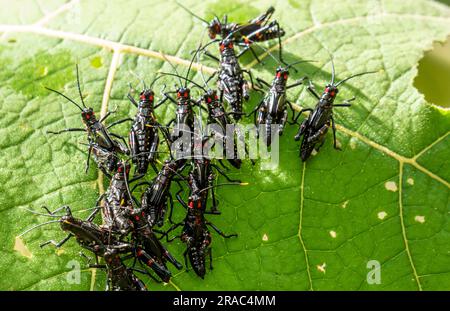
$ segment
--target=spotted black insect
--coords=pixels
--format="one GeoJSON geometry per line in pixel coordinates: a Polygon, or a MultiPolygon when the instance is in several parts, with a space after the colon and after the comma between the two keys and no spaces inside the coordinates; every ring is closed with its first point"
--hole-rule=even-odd
{"type": "Polygon", "coordinates": [[[306,78],[305,77],[289,85],[287,83],[290,72],[289,71],[290,68],[297,64],[311,61],[299,61],[289,64],[283,64],[278,60],[268,51],[267,52],[278,64],[274,78],[270,84],[261,78],[256,78],[259,90],[260,89],[266,86],[268,90],[265,96],[252,112],[255,116],[255,124],[257,127],[257,136],[259,137],[261,128],[263,131],[264,142],[270,147],[272,140],[272,125],[278,125],[278,135],[282,135],[285,126],[288,118],[288,114],[287,105],[293,111],[291,102],[287,99],[286,94],[287,90],[301,85],[306,78]]]}
{"type": "Polygon", "coordinates": [[[309,157],[315,148],[317,152],[323,144],[330,125],[333,131],[334,148],[339,150],[341,149],[337,146],[336,135],[336,126],[333,117],[333,107],[351,107],[351,101],[355,100],[355,97],[347,100],[340,104],[334,104],[335,98],[339,91],[338,88],[341,84],[355,77],[373,73],[376,73],[376,71],[365,72],[356,74],[344,79],[337,83],[335,83],[335,72],[333,59],[331,57],[332,73],[331,82],[327,85],[321,96],[318,95],[314,88],[313,84],[310,82],[307,89],[318,101],[314,109],[310,108],[305,108],[301,110],[295,118],[295,122],[297,121],[302,112],[309,111],[310,113],[306,119],[302,122],[296,135],[295,140],[299,140],[303,137],[300,148],[300,156],[302,161],[306,161],[309,157]]]}
{"type": "Polygon", "coordinates": [[[86,164],[86,172],[88,172],[91,152],[93,153],[95,161],[104,174],[110,177],[115,170],[116,169],[114,155],[119,154],[128,154],[128,149],[125,140],[120,136],[109,131],[110,126],[106,127],[102,123],[114,112],[108,112],[105,116],[100,119],[97,119],[92,108],[86,106],[83,99],[80,86],[78,66],[76,67],[77,77],[77,82],[78,90],[83,108],[73,100],[56,90],[46,87],[50,91],[54,92],[63,97],[80,109],[83,123],[86,128],[68,128],[58,131],[48,131],[48,133],[55,134],[60,134],[66,132],[86,132],[89,144],[88,156],[86,164]],[[121,140],[122,142],[115,140],[117,139],[121,140]]]}
{"type": "Polygon", "coordinates": [[[218,35],[223,39],[227,37],[231,34],[231,38],[235,44],[246,47],[249,47],[254,57],[259,60],[254,50],[249,45],[253,42],[262,42],[273,39],[278,39],[281,53],[281,37],[285,36],[285,31],[280,26],[277,20],[270,20],[275,11],[275,7],[270,7],[262,14],[244,24],[234,23],[228,23],[228,18],[225,14],[222,22],[216,15],[211,22],[209,22],[195,14],[187,8],[179,3],[177,4],[191,15],[203,22],[207,26],[209,37],[214,40],[218,35]]]}
{"type": "Polygon", "coordinates": [[[195,193],[201,193],[202,204],[206,207],[206,202],[209,194],[209,190],[211,190],[211,198],[212,200],[211,213],[216,214],[220,214],[217,208],[218,204],[215,194],[214,189],[214,182],[216,178],[216,174],[214,173],[213,169],[221,175],[226,178],[227,181],[233,184],[244,184],[239,180],[231,179],[222,169],[212,162],[206,155],[193,158],[191,163],[192,169],[188,176],[188,181],[190,189],[195,193]]]}
{"type": "MultiPolygon", "coordinates": [[[[188,259],[194,271],[199,277],[204,278],[206,271],[206,259],[209,255],[210,263],[210,269],[212,269],[212,251],[210,246],[212,241],[211,234],[208,227],[214,229],[217,233],[225,238],[237,237],[237,234],[225,234],[212,223],[205,219],[205,214],[210,213],[206,211],[206,201],[203,192],[207,191],[210,187],[201,189],[193,183],[189,183],[191,192],[187,204],[177,193],[177,199],[187,211],[186,216],[182,222],[173,225],[165,234],[169,242],[179,237],[186,245],[188,249],[183,253],[185,260],[185,266],[188,267],[188,259]],[[168,239],[168,233],[183,225],[181,235],[168,239]]],[[[221,186],[218,185],[212,187],[221,186]]]]}
{"type": "Polygon", "coordinates": [[[181,176],[176,172],[180,169],[179,162],[175,160],[166,160],[163,164],[161,169],[151,183],[147,182],[142,182],[135,185],[132,189],[132,193],[135,188],[142,185],[146,185],[148,186],[142,195],[141,200],[141,208],[146,214],[148,223],[150,227],[163,225],[166,212],[167,212],[169,202],[171,209],[173,208],[173,199],[170,190],[170,186],[177,175],[181,176]]]}
{"type": "Polygon", "coordinates": [[[227,127],[234,125],[230,122],[229,113],[226,112],[222,102],[220,101],[216,90],[209,88],[208,83],[213,76],[212,74],[207,80],[204,76],[202,70],[200,71],[205,87],[201,89],[205,91],[198,102],[200,103],[204,103],[207,109],[208,117],[207,123],[212,127],[219,126],[219,128],[212,128],[213,134],[223,141],[223,147],[225,148],[228,162],[233,166],[238,169],[241,167],[242,161],[238,156],[237,151],[236,137],[234,131],[232,137],[228,137],[227,132],[227,127]],[[233,148],[232,152],[229,152],[228,148],[233,148]],[[232,144],[227,143],[231,138],[232,144]]]}
{"type": "Polygon", "coordinates": [[[152,269],[163,281],[168,282],[171,276],[171,274],[165,264],[167,260],[180,270],[181,266],[159,241],[152,229],[152,225],[147,221],[150,217],[146,214],[147,208],[138,205],[129,188],[128,182],[130,166],[127,162],[121,161],[118,165],[117,173],[113,177],[108,188],[104,196],[103,218],[106,227],[113,232],[121,235],[132,234],[133,240],[137,243],[135,255],[142,262],[152,269]]]}
{"type": "Polygon", "coordinates": [[[220,102],[227,102],[231,110],[232,117],[237,121],[243,116],[243,102],[249,100],[249,89],[250,87],[248,81],[244,79],[244,72],[249,76],[251,84],[253,85],[253,79],[250,71],[241,68],[239,64],[238,60],[249,48],[248,46],[236,55],[234,48],[234,43],[231,37],[232,33],[219,42],[220,59],[210,53],[206,49],[207,46],[219,40],[213,40],[201,48],[202,53],[215,60],[219,63],[218,78],[217,84],[220,95],[220,102]]]}
{"type": "Polygon", "coordinates": [[[168,134],[166,128],[161,126],[157,121],[157,119],[154,113],[156,109],[162,105],[168,98],[165,96],[155,104],[154,100],[155,95],[152,89],[155,79],[148,88],[142,79],[143,89],[140,93],[138,103],[129,92],[127,96],[130,101],[138,110],[134,119],[126,118],[114,122],[109,126],[113,126],[128,121],[133,121],[129,134],[129,144],[133,163],[136,165],[134,179],[144,175],[147,171],[149,164],[153,167],[154,171],[157,172],[156,162],[160,140],[157,130],[161,131],[167,141],[168,134]]]}
{"type": "Polygon", "coordinates": [[[129,163],[120,160],[117,164],[117,171],[112,177],[109,185],[106,191],[99,199],[104,198],[103,213],[103,220],[105,225],[113,232],[120,233],[121,235],[125,235],[132,231],[134,226],[132,220],[130,219],[132,214],[134,214],[133,198],[130,191],[128,183],[130,168],[129,163]]]}
{"type": "Polygon", "coordinates": [[[59,222],[62,230],[69,233],[68,236],[59,242],[51,240],[41,244],[41,247],[51,244],[58,248],[68,241],[73,236],[80,246],[94,254],[96,263],[89,266],[93,268],[102,268],[107,270],[108,279],[107,284],[107,290],[146,290],[144,283],[132,273],[134,271],[154,277],[145,270],[133,268],[129,268],[124,264],[124,260],[132,258],[138,253],[142,257],[148,255],[139,248],[136,249],[131,243],[120,239],[118,235],[112,234],[107,226],[99,226],[92,222],[99,210],[98,205],[85,221],[74,217],[69,206],[63,206],[52,212],[44,206],[43,208],[47,211],[47,215],[31,211],[30,212],[43,216],[59,218],[58,220],[51,221],[34,226],[20,235],[22,235],[41,226],[51,223],[59,222]],[[60,210],[66,211],[65,215],[57,215],[60,210]],[[104,259],[105,264],[99,264],[99,257],[104,259]]]}

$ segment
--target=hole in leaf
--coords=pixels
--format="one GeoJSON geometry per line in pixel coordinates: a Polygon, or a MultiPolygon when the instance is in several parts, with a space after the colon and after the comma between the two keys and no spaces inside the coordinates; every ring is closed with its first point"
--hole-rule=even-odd
{"type": "Polygon", "coordinates": [[[418,74],[414,81],[414,86],[424,95],[426,100],[434,105],[447,108],[450,107],[450,92],[448,92],[448,87],[450,84],[450,38],[449,36],[445,42],[435,42],[433,45],[433,49],[425,53],[425,56],[420,60],[418,68],[418,74]]]}

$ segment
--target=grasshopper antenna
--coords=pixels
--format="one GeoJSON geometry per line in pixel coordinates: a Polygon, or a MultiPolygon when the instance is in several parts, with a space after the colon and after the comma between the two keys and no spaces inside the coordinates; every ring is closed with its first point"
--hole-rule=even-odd
{"type": "Polygon", "coordinates": [[[330,57],[332,69],[332,75],[330,84],[333,85],[334,85],[335,75],[335,69],[333,57],[330,52],[330,57]]]}
{"type": "Polygon", "coordinates": [[[278,65],[280,64],[280,60],[275,57],[270,51],[270,50],[264,47],[256,42],[251,40],[246,37],[244,39],[251,43],[256,45],[263,50],[273,59],[278,63],[278,65]]]}
{"type": "MultiPolygon", "coordinates": [[[[164,75],[174,76],[177,77],[181,79],[185,79],[186,81],[191,83],[198,87],[199,88],[203,90],[205,90],[204,88],[197,83],[190,79],[182,77],[176,74],[170,73],[162,72],[159,74],[164,75]]],[[[186,86],[187,88],[187,84],[186,82],[186,86]]]]}
{"type": "Polygon", "coordinates": [[[46,89],[55,93],[63,97],[72,103],[76,106],[82,111],[83,111],[83,110],[79,104],[78,104],[74,101],[62,93],[56,90],[49,88],[50,87],[45,87],[46,89]]]}
{"type": "Polygon", "coordinates": [[[195,14],[187,8],[177,1],[174,2],[178,3],[176,4],[182,8],[192,16],[203,22],[207,25],[209,25],[209,22],[195,14]]]}
{"type": "Polygon", "coordinates": [[[76,64],[77,81],[77,85],[79,94],[83,107],[86,108],[83,98],[80,85],[79,72],[78,64],[76,64]]]}
{"type": "MultiPolygon", "coordinates": [[[[190,71],[194,60],[198,54],[202,44],[202,41],[200,41],[199,47],[197,49],[194,54],[192,58],[189,66],[187,71],[185,81],[186,79],[185,87],[187,87],[187,84],[189,76],[190,71]]],[[[203,31],[202,34],[201,38],[203,38],[205,31],[203,31]]]]}
{"type": "Polygon", "coordinates": [[[163,54],[162,53],[164,60],[166,60],[175,72],[177,77],[179,78],[180,86],[181,87],[183,86],[182,77],[178,72],[175,66],[170,61],[166,56],[167,55],[163,54]]]}
{"type": "Polygon", "coordinates": [[[145,90],[146,89],[147,89],[146,83],[145,83],[144,79],[139,76],[139,75],[132,70],[130,68],[130,73],[138,79],[142,84],[145,90]]]}
{"type": "Polygon", "coordinates": [[[60,220],[54,220],[46,222],[45,222],[34,226],[28,229],[17,236],[18,237],[20,237],[33,230],[40,227],[53,223],[60,222],[60,220]]]}
{"type": "Polygon", "coordinates": [[[26,208],[24,208],[24,210],[33,214],[47,217],[58,218],[62,217],[64,215],[55,215],[37,212],[33,210],[26,208]]]}
{"type": "Polygon", "coordinates": [[[338,87],[341,84],[353,78],[364,75],[369,74],[377,73],[379,71],[367,71],[369,72],[364,72],[356,74],[355,74],[340,81],[334,86],[338,87]]]}

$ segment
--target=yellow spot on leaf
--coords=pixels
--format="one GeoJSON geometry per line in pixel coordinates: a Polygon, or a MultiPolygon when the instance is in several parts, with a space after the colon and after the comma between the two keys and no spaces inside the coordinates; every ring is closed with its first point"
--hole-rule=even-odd
{"type": "Polygon", "coordinates": [[[420,223],[424,223],[425,221],[425,216],[421,216],[417,215],[416,217],[415,215],[415,221],[420,223]]]}
{"type": "Polygon", "coordinates": [[[329,233],[332,238],[336,238],[337,234],[335,231],[330,231],[329,233]]]}
{"type": "Polygon", "coordinates": [[[95,56],[95,57],[91,59],[90,63],[92,67],[96,68],[100,68],[102,65],[102,58],[99,56],[95,56]]]}
{"type": "Polygon", "coordinates": [[[269,239],[267,235],[268,234],[264,234],[262,238],[263,241],[268,241],[269,239]]]}
{"type": "Polygon", "coordinates": [[[312,154],[311,152],[312,156],[318,155],[317,154],[318,152],[314,149],[313,148],[312,154]]]}
{"type": "Polygon", "coordinates": [[[317,266],[318,271],[319,271],[325,274],[326,272],[326,263],[322,263],[324,264],[318,265],[317,266]]]}
{"type": "Polygon", "coordinates": [[[348,200],[344,202],[343,202],[341,206],[342,208],[346,208],[349,202],[348,200]]]}
{"type": "Polygon", "coordinates": [[[378,218],[382,220],[387,216],[387,213],[384,211],[378,213],[378,218]]]}
{"type": "Polygon", "coordinates": [[[389,181],[385,183],[385,188],[389,191],[395,192],[399,189],[398,188],[396,183],[392,181],[389,181]]]}
{"type": "Polygon", "coordinates": [[[349,142],[349,145],[352,150],[356,149],[356,140],[355,138],[351,138],[349,142]]]}
{"type": "Polygon", "coordinates": [[[19,252],[19,254],[30,259],[31,259],[33,255],[32,254],[24,243],[22,239],[20,237],[16,237],[15,240],[14,250],[18,252],[19,252]]]}
{"type": "Polygon", "coordinates": [[[410,178],[409,179],[408,177],[407,182],[409,185],[414,185],[414,179],[410,178]]]}
{"type": "Polygon", "coordinates": [[[55,250],[55,253],[59,256],[65,252],[64,249],[59,248],[55,250]]]}

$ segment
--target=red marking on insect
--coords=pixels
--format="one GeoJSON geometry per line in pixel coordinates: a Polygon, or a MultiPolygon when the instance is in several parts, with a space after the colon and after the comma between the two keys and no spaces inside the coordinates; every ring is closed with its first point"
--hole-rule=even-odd
{"type": "Polygon", "coordinates": [[[287,80],[288,78],[288,76],[286,72],[284,75],[284,79],[287,80]]]}
{"type": "Polygon", "coordinates": [[[140,220],[139,216],[136,215],[135,218],[138,222],[140,220]]]}
{"type": "Polygon", "coordinates": [[[224,44],[221,44],[220,47],[220,51],[223,51],[225,47],[224,44]]]}
{"type": "Polygon", "coordinates": [[[201,209],[201,202],[199,201],[197,205],[197,208],[200,209],[201,209]]]}
{"type": "Polygon", "coordinates": [[[152,94],[149,98],[150,101],[153,101],[154,99],[154,98],[152,94]]]}
{"type": "Polygon", "coordinates": [[[212,102],[212,99],[209,97],[208,96],[207,102],[210,103],[212,102]]]}
{"type": "Polygon", "coordinates": [[[216,94],[214,98],[216,99],[214,100],[218,100],[218,96],[216,94]]]}
{"type": "Polygon", "coordinates": [[[153,266],[151,265],[155,262],[153,260],[149,260],[147,263],[148,266],[153,266]]]}
{"type": "Polygon", "coordinates": [[[142,255],[142,251],[140,248],[137,252],[137,256],[141,256],[142,255]]]}
{"type": "Polygon", "coordinates": [[[194,206],[193,207],[193,202],[191,202],[193,201],[189,202],[189,208],[193,208],[194,206]]]}
{"type": "Polygon", "coordinates": [[[145,96],[143,93],[141,96],[140,94],[140,99],[143,100],[145,100],[145,96]]]}
{"type": "Polygon", "coordinates": [[[330,93],[331,97],[334,97],[335,96],[335,92],[333,91],[330,93]]]}
{"type": "Polygon", "coordinates": [[[184,95],[185,98],[188,98],[188,92],[185,92],[184,95]]]}
{"type": "Polygon", "coordinates": [[[279,72],[277,72],[276,77],[279,78],[281,77],[281,73],[279,72]]]}
{"type": "Polygon", "coordinates": [[[228,48],[231,48],[229,49],[233,48],[233,43],[229,43],[228,46],[228,48]]]}
{"type": "Polygon", "coordinates": [[[327,87],[325,90],[326,94],[327,93],[329,92],[329,88],[327,87]]]}
{"type": "Polygon", "coordinates": [[[177,97],[181,97],[181,93],[179,92],[177,92],[177,97]]]}

